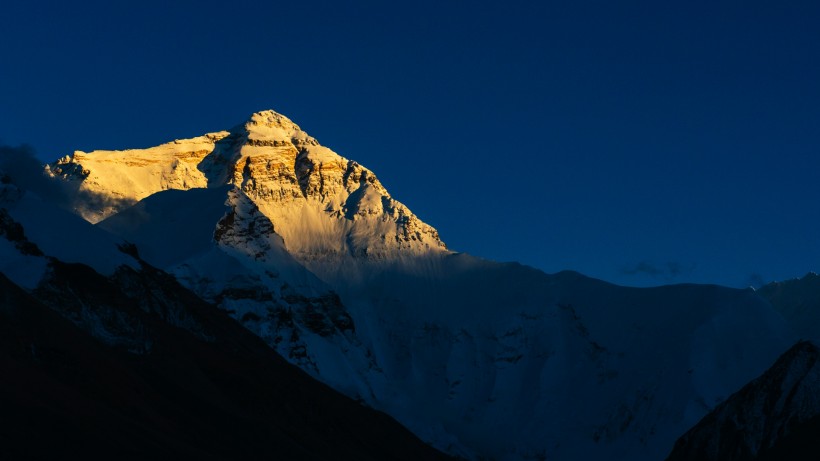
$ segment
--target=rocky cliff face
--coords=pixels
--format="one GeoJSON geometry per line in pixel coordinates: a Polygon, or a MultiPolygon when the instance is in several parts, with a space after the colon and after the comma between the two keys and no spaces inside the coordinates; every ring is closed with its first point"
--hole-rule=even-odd
{"type": "Polygon", "coordinates": [[[446,251],[436,230],[419,219],[402,204],[393,199],[372,172],[355,162],[344,158],[321,145],[286,117],[273,111],[264,111],[252,115],[246,123],[233,129],[141,150],[77,152],[46,166],[46,173],[73,185],[74,205],[77,212],[91,222],[98,222],[154,193],[169,189],[187,189],[232,184],[241,190],[271,222],[276,233],[282,237],[289,252],[302,262],[337,260],[347,257],[382,260],[402,254],[420,254],[446,251]]]}

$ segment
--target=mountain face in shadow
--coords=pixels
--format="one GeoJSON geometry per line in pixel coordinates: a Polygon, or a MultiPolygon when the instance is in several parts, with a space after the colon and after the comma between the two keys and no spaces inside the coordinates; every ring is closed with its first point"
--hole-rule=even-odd
{"type": "Polygon", "coordinates": [[[796,344],[781,356],[771,368],[719,405],[677,441],[667,461],[700,460],[730,461],[753,460],[812,460],[820,458],[820,448],[817,444],[817,435],[820,431],[820,350],[815,343],[803,341],[796,344]]]}
{"type": "Polygon", "coordinates": [[[5,459],[57,459],[67,456],[83,459],[205,459],[384,460],[449,459],[423,443],[384,413],[368,409],[318,382],[274,353],[265,343],[214,306],[199,299],[169,275],[146,264],[120,267],[108,277],[85,265],[46,257],[26,236],[25,229],[6,215],[0,224],[0,238],[4,258],[44,258],[45,272],[35,289],[25,290],[0,272],[0,410],[0,445],[5,459]]]}
{"type": "Polygon", "coordinates": [[[820,429],[820,351],[816,343],[820,338],[820,278],[812,272],[801,278],[767,284],[755,292],[762,298],[768,301],[776,311],[780,313],[803,340],[797,343],[787,351],[768,369],[710,412],[676,442],[669,460],[805,460],[820,459],[820,452],[816,442],[820,429]]]}

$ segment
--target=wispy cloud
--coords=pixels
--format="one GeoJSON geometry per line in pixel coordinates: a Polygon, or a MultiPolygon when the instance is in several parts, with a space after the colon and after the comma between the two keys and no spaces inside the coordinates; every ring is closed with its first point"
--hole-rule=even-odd
{"type": "Polygon", "coordinates": [[[133,204],[133,201],[110,196],[102,193],[80,190],[80,181],[63,181],[48,177],[44,171],[44,167],[40,160],[36,158],[34,149],[27,145],[17,146],[0,145],[0,181],[13,183],[22,189],[33,192],[42,199],[68,210],[73,210],[75,201],[81,201],[96,209],[100,209],[110,206],[120,207],[133,204]]]}
{"type": "Polygon", "coordinates": [[[750,274],[749,275],[745,283],[747,285],[755,288],[759,288],[768,283],[761,274],[755,272],[750,274]]]}
{"type": "Polygon", "coordinates": [[[669,280],[673,280],[679,277],[691,274],[697,265],[693,264],[687,265],[679,262],[671,261],[661,264],[654,264],[647,261],[642,261],[632,266],[628,266],[622,269],[621,273],[626,275],[647,276],[660,279],[669,280]]]}
{"type": "Polygon", "coordinates": [[[31,184],[40,180],[42,175],[42,167],[39,161],[35,157],[33,148],[26,145],[15,147],[4,145],[0,145],[0,172],[8,179],[20,184],[31,184]]]}
{"type": "Polygon", "coordinates": [[[64,205],[65,199],[65,186],[57,181],[52,181],[44,175],[42,163],[35,156],[34,149],[26,145],[16,146],[0,145],[0,175],[4,182],[11,182],[22,188],[33,192],[45,199],[64,205]]]}

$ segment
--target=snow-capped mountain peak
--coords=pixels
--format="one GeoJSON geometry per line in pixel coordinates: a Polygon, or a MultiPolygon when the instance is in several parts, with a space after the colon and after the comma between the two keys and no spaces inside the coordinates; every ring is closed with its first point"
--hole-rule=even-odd
{"type": "Polygon", "coordinates": [[[81,152],[47,166],[46,171],[69,187],[77,211],[97,225],[135,244],[144,260],[174,275],[182,285],[223,309],[293,363],[329,385],[393,416],[432,445],[468,459],[660,459],[683,431],[749,379],[760,373],[795,337],[783,317],[755,292],[708,286],[680,286],[639,289],[619,287],[571,273],[548,274],[517,264],[501,264],[447,251],[437,232],[391,196],[371,170],[326,148],[282,114],[264,110],[230,130],[138,150],[81,152]]]}
{"type": "Polygon", "coordinates": [[[243,125],[244,130],[247,131],[248,138],[253,143],[268,141],[282,141],[293,144],[300,144],[304,142],[310,142],[314,144],[318,144],[318,142],[306,133],[295,123],[287,117],[273,110],[264,110],[253,114],[243,125]]]}
{"type": "Polygon", "coordinates": [[[372,171],[322,146],[288,118],[272,110],[256,112],[243,124],[232,129],[167,143],[153,148],[116,151],[77,152],[46,166],[46,174],[64,179],[74,185],[76,211],[90,222],[97,222],[161,190],[213,187],[229,184],[239,187],[271,221],[275,232],[284,238],[287,249],[300,261],[338,261],[349,257],[376,260],[391,259],[403,254],[418,254],[447,251],[435,229],[421,221],[404,205],[393,199],[372,171]]]}

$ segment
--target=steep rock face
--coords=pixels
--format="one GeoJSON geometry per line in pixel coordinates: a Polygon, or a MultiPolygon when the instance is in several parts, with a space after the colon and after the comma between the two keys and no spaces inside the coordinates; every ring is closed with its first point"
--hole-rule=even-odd
{"type": "Polygon", "coordinates": [[[446,250],[435,229],[422,222],[403,205],[392,198],[370,170],[323,147],[286,117],[273,111],[255,113],[244,125],[229,130],[140,150],[77,152],[46,166],[46,173],[73,185],[75,210],[90,222],[97,222],[156,192],[169,189],[185,189],[232,184],[241,189],[271,221],[276,232],[283,238],[288,251],[301,261],[336,261],[349,256],[368,259],[384,259],[401,254],[420,254],[446,250]]]}
{"type": "Polygon", "coordinates": [[[820,454],[816,442],[816,431],[820,422],[820,348],[809,342],[799,342],[781,356],[771,368],[719,405],[677,441],[673,450],[667,459],[671,461],[684,460],[710,460],[731,461],[765,459],[816,459],[820,454]],[[777,457],[778,453],[782,455],[788,453],[788,457],[777,457]],[[798,444],[802,450],[792,450],[798,444]]]}
{"type": "Polygon", "coordinates": [[[373,173],[354,161],[348,160],[321,146],[284,116],[271,111],[255,114],[245,126],[248,133],[248,141],[241,149],[234,180],[273,222],[277,232],[282,235],[289,251],[302,261],[324,258],[329,255],[350,255],[372,259],[383,259],[398,255],[397,251],[422,253],[431,250],[442,250],[444,246],[435,230],[418,219],[402,204],[392,199],[373,173]]]}

